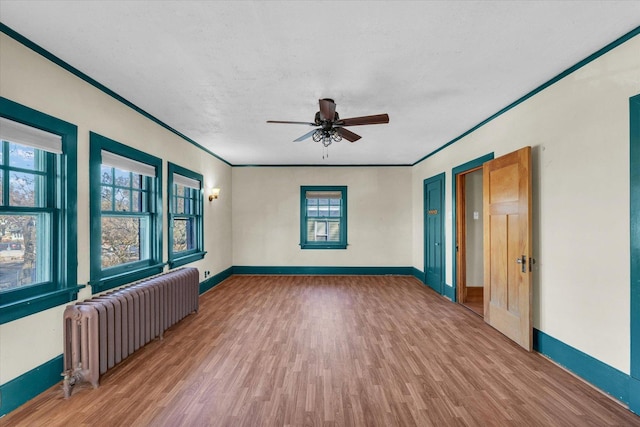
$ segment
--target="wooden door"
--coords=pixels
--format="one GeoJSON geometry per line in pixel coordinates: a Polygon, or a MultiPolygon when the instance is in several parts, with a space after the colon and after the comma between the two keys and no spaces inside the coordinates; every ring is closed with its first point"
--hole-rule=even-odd
{"type": "Polygon", "coordinates": [[[532,345],[531,300],[532,296],[531,281],[532,240],[531,221],[531,147],[527,147],[485,163],[483,170],[484,254],[484,277],[485,281],[484,316],[485,321],[530,352],[532,345]]]}
{"type": "Polygon", "coordinates": [[[441,295],[444,291],[444,217],[443,213],[444,201],[444,173],[424,181],[425,231],[425,283],[441,295]]]}

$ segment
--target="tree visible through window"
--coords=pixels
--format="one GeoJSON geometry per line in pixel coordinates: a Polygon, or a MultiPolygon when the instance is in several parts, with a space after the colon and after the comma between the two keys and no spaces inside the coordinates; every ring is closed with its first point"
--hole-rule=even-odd
{"type": "Polygon", "coordinates": [[[90,179],[91,255],[91,284],[94,288],[94,292],[110,288],[161,272],[164,265],[161,261],[162,239],[162,224],[158,208],[161,204],[161,170],[162,160],[94,133],[90,134],[90,179]]]}
{"type": "Polygon", "coordinates": [[[77,283],[77,222],[76,218],[77,186],[77,151],[77,127],[71,124],[4,98],[0,96],[0,325],[74,300],[80,288],[77,283]]]}
{"type": "Polygon", "coordinates": [[[51,217],[55,208],[55,204],[48,195],[53,183],[54,154],[33,147],[3,140],[0,144],[0,198],[1,202],[0,217],[0,291],[32,285],[51,280],[51,267],[47,259],[51,253],[50,237],[52,233],[52,222],[51,217]]]}

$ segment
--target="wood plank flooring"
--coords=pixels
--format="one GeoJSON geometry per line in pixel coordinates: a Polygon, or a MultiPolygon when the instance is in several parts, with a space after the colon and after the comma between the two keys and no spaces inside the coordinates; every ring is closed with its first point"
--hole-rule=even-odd
{"type": "Polygon", "coordinates": [[[389,276],[372,277],[292,276],[234,276],[201,296],[200,310],[165,332],[164,340],[150,343],[103,376],[98,390],[86,385],[77,385],[71,398],[65,401],[60,385],[55,386],[0,420],[2,426],[317,426],[621,426],[640,425],[640,418],[536,353],[527,353],[483,322],[481,318],[462,307],[445,300],[413,278],[389,276]]]}

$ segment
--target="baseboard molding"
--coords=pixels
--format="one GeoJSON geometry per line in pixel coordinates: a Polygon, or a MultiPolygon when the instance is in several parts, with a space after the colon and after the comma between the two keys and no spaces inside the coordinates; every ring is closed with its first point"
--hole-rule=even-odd
{"type": "Polygon", "coordinates": [[[424,284],[425,284],[425,276],[424,272],[414,267],[412,267],[412,271],[411,275],[415,277],[419,280],[424,284]]]}
{"type": "Polygon", "coordinates": [[[248,275],[403,275],[414,276],[413,267],[330,267],[308,266],[233,266],[233,274],[248,275]]]}
{"type": "Polygon", "coordinates": [[[537,351],[611,396],[624,403],[629,405],[630,401],[630,394],[631,378],[630,376],[544,333],[534,328],[533,333],[533,347],[537,351]]]}
{"type": "Polygon", "coordinates": [[[233,275],[234,274],[233,267],[229,267],[229,268],[211,277],[200,283],[199,289],[199,293],[202,294],[233,275]]]}
{"type": "Polygon", "coordinates": [[[0,386],[0,417],[2,417],[56,384],[62,380],[61,374],[63,371],[63,356],[59,355],[53,359],[0,386]]]}
{"type": "Polygon", "coordinates": [[[456,301],[455,294],[455,288],[452,286],[445,283],[444,288],[444,296],[454,302],[456,301]]]}
{"type": "Polygon", "coordinates": [[[483,293],[484,289],[483,287],[466,287],[466,295],[465,302],[478,302],[482,303],[484,301],[483,297],[484,291],[483,293]]]}

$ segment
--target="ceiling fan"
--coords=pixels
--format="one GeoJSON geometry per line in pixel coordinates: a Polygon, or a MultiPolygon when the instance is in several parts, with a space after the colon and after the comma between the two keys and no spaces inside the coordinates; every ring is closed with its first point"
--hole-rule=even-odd
{"type": "Polygon", "coordinates": [[[314,122],[281,121],[269,120],[266,123],[300,124],[312,126],[315,128],[293,141],[299,142],[311,137],[317,142],[321,142],[326,148],[333,142],[340,142],[343,138],[353,143],[362,137],[344,127],[353,126],[390,123],[388,114],[382,114],[350,118],[340,119],[339,115],[336,111],[336,105],[333,99],[325,98],[319,100],[319,111],[316,112],[314,122]]]}

